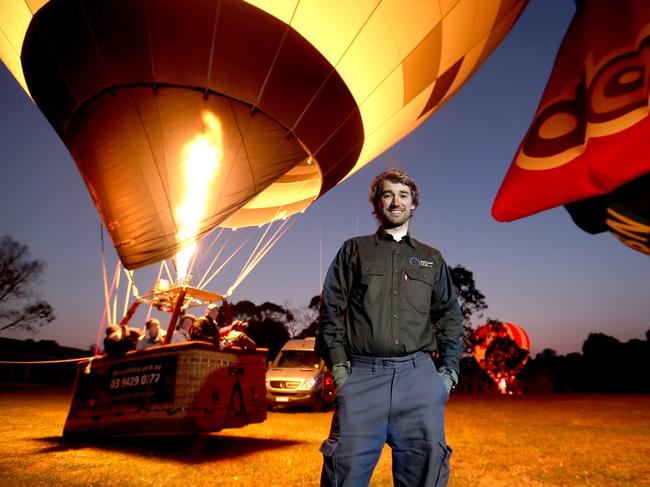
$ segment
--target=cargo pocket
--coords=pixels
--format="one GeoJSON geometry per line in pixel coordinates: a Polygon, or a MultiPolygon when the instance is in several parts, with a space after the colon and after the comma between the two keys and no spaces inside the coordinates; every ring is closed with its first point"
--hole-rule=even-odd
{"type": "Polygon", "coordinates": [[[338,438],[328,438],[321,444],[320,451],[323,456],[323,467],[321,477],[321,486],[337,486],[336,467],[336,452],[339,442],[338,438]]]}
{"type": "Polygon", "coordinates": [[[441,442],[438,445],[440,449],[439,454],[440,467],[436,481],[434,485],[438,487],[438,486],[443,487],[447,486],[449,479],[450,473],[450,469],[449,464],[452,453],[452,449],[447,445],[441,442]]]}

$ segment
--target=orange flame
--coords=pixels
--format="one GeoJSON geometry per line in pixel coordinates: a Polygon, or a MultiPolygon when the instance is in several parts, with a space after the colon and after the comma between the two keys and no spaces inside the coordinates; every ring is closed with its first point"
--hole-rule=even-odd
{"type": "Polygon", "coordinates": [[[204,216],[209,195],[210,184],[216,174],[223,156],[222,133],[221,124],[218,118],[210,112],[206,111],[202,114],[205,125],[204,133],[195,135],[193,140],[184,145],[183,149],[185,164],[185,172],[186,196],[182,203],[177,210],[176,215],[179,226],[177,237],[181,244],[181,249],[176,256],[177,278],[179,285],[185,284],[188,280],[189,267],[193,255],[197,248],[196,239],[200,224],[204,216]]]}

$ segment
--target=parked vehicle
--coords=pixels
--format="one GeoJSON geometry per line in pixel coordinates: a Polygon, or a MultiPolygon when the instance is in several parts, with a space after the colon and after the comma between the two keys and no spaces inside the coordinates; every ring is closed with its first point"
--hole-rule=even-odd
{"type": "Polygon", "coordinates": [[[315,338],[289,340],[283,347],[269,368],[266,374],[266,396],[269,407],[280,406],[308,406],[318,412],[333,402],[335,389],[332,377],[323,360],[314,350],[315,338]]]}

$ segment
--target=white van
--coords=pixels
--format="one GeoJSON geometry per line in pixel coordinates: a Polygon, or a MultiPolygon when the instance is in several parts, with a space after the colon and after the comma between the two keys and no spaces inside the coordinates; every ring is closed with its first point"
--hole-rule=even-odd
{"type": "Polygon", "coordinates": [[[266,392],[267,402],[270,407],[277,406],[309,406],[316,411],[320,411],[324,406],[333,403],[335,388],[332,377],[321,358],[314,350],[315,338],[311,337],[304,339],[292,339],[285,344],[271,365],[266,374],[266,392]]]}

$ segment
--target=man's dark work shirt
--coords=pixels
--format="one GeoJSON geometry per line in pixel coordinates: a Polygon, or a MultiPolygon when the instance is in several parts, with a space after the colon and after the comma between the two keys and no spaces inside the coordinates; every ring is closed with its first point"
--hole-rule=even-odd
{"type": "Polygon", "coordinates": [[[449,270],[439,251],[421,243],[407,235],[399,243],[381,229],[374,235],[352,238],[344,243],[330,267],[324,282],[319,344],[319,351],[330,364],[345,363],[351,355],[389,357],[405,355],[419,351],[432,352],[438,348],[442,367],[458,376],[460,355],[463,347],[461,339],[463,319],[449,270]],[[438,339],[433,335],[432,322],[437,325],[438,339]]]}

